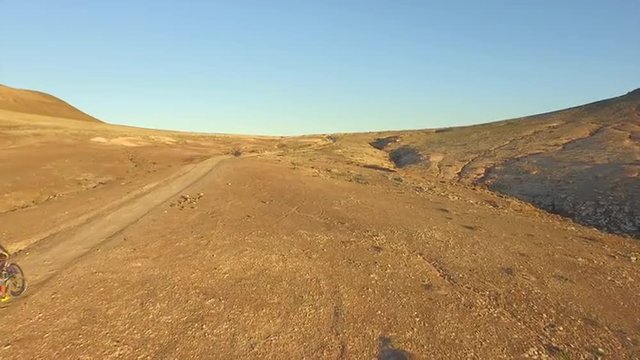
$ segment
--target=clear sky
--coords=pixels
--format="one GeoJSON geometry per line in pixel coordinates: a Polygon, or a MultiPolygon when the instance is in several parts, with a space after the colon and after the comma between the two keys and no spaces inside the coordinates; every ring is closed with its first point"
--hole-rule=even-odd
{"type": "Polygon", "coordinates": [[[619,95],[640,86],[640,0],[493,0],[475,1],[383,0],[237,0],[216,1],[116,0],[105,1],[67,0],[0,1],[0,84],[47,91],[106,121],[148,127],[213,132],[264,134],[293,134],[438,127],[485,122],[552,110],[619,95]]]}

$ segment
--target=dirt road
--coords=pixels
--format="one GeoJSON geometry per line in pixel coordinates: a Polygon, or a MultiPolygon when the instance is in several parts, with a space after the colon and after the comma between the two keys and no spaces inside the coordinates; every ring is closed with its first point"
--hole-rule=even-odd
{"type": "Polygon", "coordinates": [[[137,221],[155,207],[173,197],[209,173],[222,161],[229,157],[220,156],[208,159],[196,165],[187,167],[170,179],[149,189],[144,187],[138,192],[123,201],[117,200],[80,222],[73,221],[69,226],[61,226],[61,230],[24,249],[15,257],[15,261],[19,262],[28,277],[30,289],[29,293],[33,293],[40,283],[48,279],[76,259],[90,251],[103,242],[137,221]]]}

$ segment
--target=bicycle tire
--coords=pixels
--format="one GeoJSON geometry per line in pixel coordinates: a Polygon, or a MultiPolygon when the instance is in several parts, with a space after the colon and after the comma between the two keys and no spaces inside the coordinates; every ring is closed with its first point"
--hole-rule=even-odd
{"type": "Polygon", "coordinates": [[[16,297],[22,295],[26,289],[27,286],[23,271],[20,266],[14,263],[12,263],[7,266],[6,270],[9,276],[7,283],[7,290],[12,297],[16,297]]]}

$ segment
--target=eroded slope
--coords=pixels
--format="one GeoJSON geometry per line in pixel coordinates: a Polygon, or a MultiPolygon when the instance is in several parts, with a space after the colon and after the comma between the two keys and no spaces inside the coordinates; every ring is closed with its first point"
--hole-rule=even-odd
{"type": "Polygon", "coordinates": [[[467,183],[487,186],[491,189],[532,203],[546,210],[568,216],[579,222],[612,232],[640,236],[640,139],[640,91],[636,90],[624,96],[561,111],[519,119],[469,127],[405,132],[345,135],[337,139],[346,152],[372,141],[382,144],[385,139],[394,139],[383,146],[380,157],[383,161],[388,156],[399,167],[414,165],[406,171],[467,183]]]}

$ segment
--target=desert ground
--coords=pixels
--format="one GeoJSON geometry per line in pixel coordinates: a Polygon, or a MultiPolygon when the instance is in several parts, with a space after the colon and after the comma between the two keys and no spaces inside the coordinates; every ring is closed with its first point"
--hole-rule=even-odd
{"type": "Polygon", "coordinates": [[[640,93],[636,91],[607,101],[545,115],[466,128],[379,133],[268,137],[202,134],[165,131],[111,125],[98,120],[49,95],[0,86],[0,243],[23,268],[30,286],[24,295],[0,306],[0,357],[22,359],[180,359],[184,358],[257,359],[640,359],[640,246],[638,235],[640,144],[640,93]]]}

